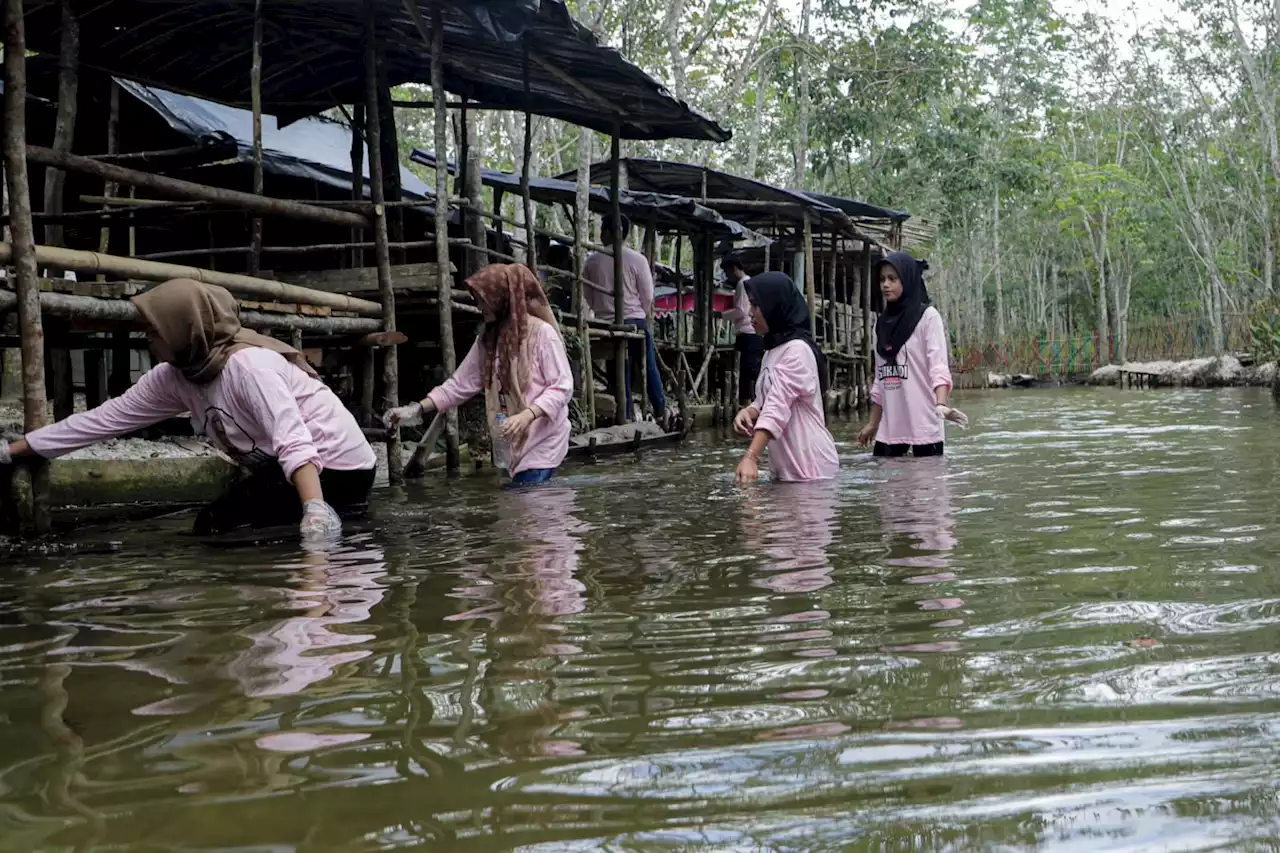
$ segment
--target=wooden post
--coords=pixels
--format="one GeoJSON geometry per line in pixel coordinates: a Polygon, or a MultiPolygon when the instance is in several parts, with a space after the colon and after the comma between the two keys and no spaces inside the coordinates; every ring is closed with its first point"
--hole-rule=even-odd
{"type": "MultiPolygon", "coordinates": [[[[391,90],[386,81],[385,69],[379,62],[378,75],[379,121],[380,127],[378,154],[382,166],[383,194],[384,202],[400,202],[403,198],[400,170],[398,136],[391,90]]],[[[402,264],[406,262],[405,250],[397,245],[404,242],[403,209],[397,203],[386,207],[387,228],[395,263],[402,264]]],[[[374,156],[371,150],[370,157],[374,156]]]]}
{"type": "MultiPolygon", "coordinates": [[[[261,91],[262,69],[262,46],[264,30],[263,0],[254,0],[254,15],[252,37],[252,51],[250,83],[251,93],[253,163],[253,192],[260,196],[264,194],[262,128],[262,100],[261,91]]],[[[263,220],[259,215],[251,219],[251,248],[246,266],[247,275],[257,276],[260,268],[263,239],[263,220]]]]}
{"type": "MultiPolygon", "coordinates": [[[[649,268],[651,278],[653,277],[656,245],[657,229],[656,220],[652,218],[647,225],[642,240],[642,250],[649,268]]],[[[648,398],[648,358],[646,353],[639,365],[640,386],[643,390],[641,400],[641,411],[646,415],[650,413],[650,402],[648,398]]],[[[654,322],[652,303],[646,310],[646,321],[650,330],[649,336],[653,336],[654,322]]],[[[657,345],[656,338],[654,338],[655,358],[657,345]]]]}
{"type": "Polygon", "coordinates": [[[587,316],[589,305],[586,295],[586,285],[584,276],[589,217],[591,142],[590,131],[586,128],[579,128],[578,163],[575,193],[574,235],[575,309],[578,320],[577,327],[582,364],[583,399],[588,431],[596,428],[596,416],[594,394],[594,368],[587,316]]]}
{"type": "Polygon", "coordinates": [[[833,349],[838,351],[838,345],[837,314],[838,316],[836,281],[838,257],[837,253],[838,239],[838,233],[833,229],[830,233],[832,242],[829,258],[826,280],[824,287],[827,303],[827,328],[826,332],[827,344],[833,349]]]}
{"type": "Polygon", "coordinates": [[[360,413],[362,426],[371,427],[375,426],[377,421],[374,403],[375,393],[377,347],[365,347],[362,354],[361,393],[360,413]]]}
{"type": "MultiPolygon", "coordinates": [[[[74,412],[74,395],[71,352],[65,345],[46,347],[46,357],[49,367],[54,420],[59,421],[71,416],[74,412]]],[[[58,324],[59,328],[55,328],[55,338],[60,337],[65,338],[65,334],[57,335],[58,330],[65,333],[65,324],[58,324]]]]}
{"type": "Polygon", "coordinates": [[[804,240],[805,290],[810,316],[809,321],[811,335],[816,335],[816,319],[815,306],[816,298],[812,222],[807,212],[804,217],[804,240]]]}
{"type": "MultiPolygon", "coordinates": [[[[24,419],[24,431],[29,433],[47,422],[44,365],[44,339],[34,247],[35,243],[26,155],[26,54],[23,0],[4,0],[4,169],[9,202],[9,219],[22,356],[24,419]]],[[[14,473],[14,490],[19,513],[28,531],[43,534],[49,530],[48,499],[48,470],[43,461],[36,459],[14,473]]]]}
{"type": "MultiPolygon", "coordinates": [[[[61,0],[61,38],[59,60],[58,95],[53,142],[53,149],[60,152],[69,152],[72,146],[77,113],[78,79],[79,25],[70,0],[61,0]]],[[[63,210],[63,192],[65,184],[65,171],[49,166],[45,171],[44,184],[43,211],[47,214],[60,214],[63,210]]],[[[45,242],[49,245],[64,246],[63,225],[54,223],[45,226],[45,242]]]]}
{"type": "MultiPolygon", "coordinates": [[[[449,272],[448,231],[447,134],[447,108],[443,77],[444,27],[441,4],[435,4],[432,14],[432,34],[430,56],[430,69],[434,108],[434,145],[437,158],[435,224],[437,263],[440,285],[438,289],[440,343],[445,375],[452,375],[457,367],[452,321],[452,282],[448,280],[449,272]]],[[[457,413],[455,409],[446,415],[446,468],[449,473],[458,472],[460,468],[457,413]]]]}
{"type": "Polygon", "coordinates": [[[873,272],[871,262],[871,247],[869,242],[863,240],[863,251],[860,290],[862,309],[863,334],[861,347],[867,394],[866,401],[870,400],[870,390],[875,380],[875,368],[873,352],[873,342],[874,330],[871,313],[871,296],[873,284],[872,278],[873,272]]]}
{"type": "Polygon", "coordinates": [[[524,43],[523,80],[525,106],[522,167],[520,181],[520,188],[525,226],[526,262],[536,279],[538,274],[537,263],[534,210],[530,192],[531,168],[533,145],[533,114],[529,111],[530,99],[529,47],[526,36],[524,43]]]}
{"type": "MultiPolygon", "coordinates": [[[[482,159],[476,123],[470,120],[464,97],[460,114],[461,131],[459,139],[465,153],[459,158],[462,163],[465,177],[460,195],[466,198],[470,205],[480,206],[483,202],[482,159]]],[[[486,264],[487,256],[483,250],[486,246],[486,233],[484,219],[475,211],[469,207],[463,211],[464,235],[470,242],[472,247],[465,254],[464,274],[469,277],[486,264]]]]}
{"type": "Polygon", "coordinates": [[[107,378],[105,367],[105,350],[100,347],[83,350],[86,403],[86,409],[92,409],[105,402],[108,397],[107,378]]]}
{"type": "Polygon", "coordinates": [[[674,257],[674,265],[677,276],[677,316],[676,332],[677,354],[677,397],[684,429],[688,429],[692,423],[691,414],[688,408],[688,396],[687,391],[688,379],[685,368],[687,363],[684,351],[684,326],[682,258],[683,234],[677,233],[674,257]]]}
{"type": "MultiPolygon", "coordinates": [[[[113,78],[110,88],[110,99],[106,146],[108,155],[114,155],[119,153],[119,116],[121,87],[113,78]]],[[[105,223],[100,230],[98,252],[107,254],[111,248],[111,226],[105,223]]],[[[104,199],[109,200],[115,197],[118,190],[117,184],[107,179],[104,183],[104,199]]],[[[98,281],[105,281],[105,275],[98,275],[98,281]]],[[[108,208],[105,203],[103,209],[108,208]]]]}
{"type": "MultiPolygon", "coordinates": [[[[376,0],[366,0],[366,16],[364,36],[364,57],[366,132],[369,153],[376,265],[383,312],[383,330],[390,332],[396,331],[395,297],[391,273],[380,140],[379,100],[377,62],[376,0]]],[[[384,354],[384,406],[388,409],[398,406],[398,368],[397,347],[389,346],[384,354]]],[[[403,475],[403,461],[399,429],[387,431],[388,476],[391,484],[399,484],[403,475]]],[[[449,287],[441,287],[438,292],[442,303],[449,299],[449,287]]],[[[447,191],[444,200],[447,205],[447,191]]]]}
{"type": "MultiPolygon", "coordinates": [[[[364,201],[364,162],[366,142],[364,138],[365,112],[363,104],[355,104],[353,108],[351,156],[352,188],[352,200],[364,201]]],[[[360,268],[364,266],[364,249],[357,247],[351,249],[351,268],[360,268]]],[[[351,241],[354,245],[362,242],[361,229],[351,228],[351,241]]]]}
{"type": "MultiPolygon", "coordinates": [[[[620,126],[615,124],[611,141],[611,216],[614,234],[613,238],[614,324],[620,326],[624,324],[624,296],[623,292],[624,266],[624,239],[621,228],[620,181],[621,162],[620,141],[620,126]]],[[[615,421],[619,425],[626,422],[627,403],[632,393],[627,381],[627,365],[628,343],[626,338],[618,338],[615,350],[615,378],[616,398],[615,421]]]]}

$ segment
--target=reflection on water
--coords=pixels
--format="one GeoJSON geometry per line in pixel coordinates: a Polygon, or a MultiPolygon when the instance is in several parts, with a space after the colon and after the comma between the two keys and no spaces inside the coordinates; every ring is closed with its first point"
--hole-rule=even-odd
{"type": "Polygon", "coordinates": [[[976,426],[952,438],[948,459],[871,461],[852,445],[856,424],[835,425],[846,468],[836,483],[734,486],[732,445],[704,439],[679,451],[574,470],[551,488],[501,493],[488,480],[431,481],[382,498],[374,529],[321,556],[281,546],[212,548],[187,538],[181,518],[80,535],[123,538],[122,552],[3,566],[0,582],[0,850],[753,850],[1047,848],[1082,850],[1270,848],[1278,821],[1274,777],[1280,733],[1280,598],[1271,582],[1280,440],[1275,407],[1263,393],[1078,391],[970,395],[964,404],[976,426]]]}

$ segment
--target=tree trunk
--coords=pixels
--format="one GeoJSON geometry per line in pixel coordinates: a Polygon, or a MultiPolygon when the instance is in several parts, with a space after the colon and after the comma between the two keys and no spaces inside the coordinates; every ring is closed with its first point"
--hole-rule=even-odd
{"type": "Polygon", "coordinates": [[[993,209],[994,275],[996,295],[996,330],[997,340],[1003,342],[1006,337],[1006,324],[1002,274],[1000,219],[1000,194],[997,188],[994,198],[993,209]]]}
{"type": "Polygon", "coordinates": [[[792,184],[797,188],[802,189],[806,187],[810,108],[809,65],[807,52],[810,48],[810,0],[802,0],[801,11],[801,42],[797,55],[797,73],[799,77],[799,97],[795,159],[795,170],[792,184]]]}

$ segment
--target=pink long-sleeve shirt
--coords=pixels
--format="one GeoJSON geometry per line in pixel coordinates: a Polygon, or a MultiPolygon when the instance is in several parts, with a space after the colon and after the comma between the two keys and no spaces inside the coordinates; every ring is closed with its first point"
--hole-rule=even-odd
{"type": "Polygon", "coordinates": [[[77,414],[26,435],[29,445],[39,455],[51,459],[103,440],[118,437],[189,411],[194,431],[209,438],[234,456],[259,450],[277,459],[288,479],[304,464],[311,463],[319,469],[358,470],[375,468],[377,458],[353,416],[325,384],[307,375],[277,352],[253,346],[232,354],[218,377],[204,386],[188,381],[176,367],[163,362],[142,376],[128,391],[87,412],[77,414]],[[230,446],[225,446],[218,434],[222,433],[230,446]]]}
{"type": "Polygon", "coordinates": [[[877,441],[887,444],[931,445],[944,440],[944,426],[936,411],[936,388],[940,386],[952,387],[952,379],[948,361],[948,345],[942,317],[936,309],[928,307],[908,340],[899,353],[896,364],[889,366],[877,350],[875,357],[876,379],[871,390],[871,403],[881,406],[883,413],[876,437],[877,441]]]}
{"type": "Polygon", "coordinates": [[[765,352],[753,404],[759,413],[754,428],[768,431],[773,438],[768,447],[769,465],[776,479],[782,481],[806,481],[834,478],[839,471],[839,459],[832,436],[825,425],[817,361],[811,348],[805,341],[790,341],[765,352]]]}
{"type": "Polygon", "coordinates": [[[745,277],[737,282],[732,308],[722,313],[727,320],[737,323],[737,334],[744,334],[749,335],[756,333],[751,318],[751,310],[750,303],[746,288],[746,284],[749,278],[745,277]]]}
{"type": "MultiPolygon", "coordinates": [[[[649,263],[643,254],[628,247],[623,247],[623,320],[645,319],[654,302],[654,284],[649,263]]],[[[614,295],[614,275],[613,256],[597,252],[589,256],[584,265],[583,276],[590,284],[587,290],[588,302],[597,319],[613,322],[615,316],[614,295]]]]}
{"type": "MultiPolygon", "coordinates": [[[[550,469],[560,466],[567,454],[571,429],[568,414],[569,404],[574,389],[571,369],[562,339],[556,329],[535,317],[529,317],[530,389],[526,399],[530,406],[536,406],[543,414],[531,424],[521,447],[512,447],[508,472],[513,476],[525,470],[550,469]]],[[[437,411],[447,411],[460,405],[483,391],[482,363],[485,356],[483,343],[478,338],[454,375],[427,395],[437,411]]]]}

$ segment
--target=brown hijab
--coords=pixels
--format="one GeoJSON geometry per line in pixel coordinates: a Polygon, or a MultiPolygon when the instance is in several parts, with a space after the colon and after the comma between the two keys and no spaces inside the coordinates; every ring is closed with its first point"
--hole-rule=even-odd
{"type": "Polygon", "coordinates": [[[482,374],[486,393],[486,405],[491,417],[497,412],[497,392],[499,383],[514,404],[511,411],[519,412],[526,406],[531,367],[528,351],[530,315],[558,330],[556,321],[540,283],[527,266],[519,264],[492,264],[483,268],[465,281],[478,306],[497,318],[496,322],[486,323],[481,332],[481,340],[485,349],[482,374]],[[495,378],[495,353],[499,375],[495,378]]]}
{"type": "Polygon", "coordinates": [[[178,369],[191,382],[202,385],[213,381],[222,371],[231,355],[245,348],[260,347],[276,352],[312,377],[320,377],[298,350],[270,337],[241,327],[236,300],[226,289],[187,279],[173,279],[131,299],[149,328],[158,355],[178,369]]]}

